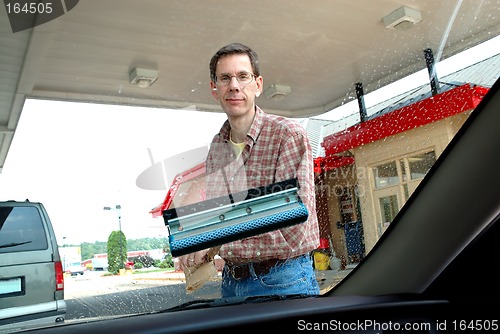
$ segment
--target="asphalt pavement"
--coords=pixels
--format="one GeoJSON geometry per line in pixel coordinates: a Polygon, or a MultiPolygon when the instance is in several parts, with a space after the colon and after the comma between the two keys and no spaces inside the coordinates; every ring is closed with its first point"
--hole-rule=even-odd
{"type": "MultiPolygon", "coordinates": [[[[319,284],[320,288],[320,293],[322,294],[326,292],[332,288],[337,284],[345,277],[346,277],[353,267],[346,266],[348,267],[344,270],[315,270],[317,280],[319,284]]],[[[155,280],[176,281],[185,282],[185,274],[181,271],[165,271],[163,272],[159,272],[140,274],[141,273],[132,274],[133,280],[137,281],[144,280],[155,280]]],[[[218,276],[213,279],[215,281],[221,279],[221,272],[218,272],[218,276]]]]}
{"type": "MultiPolygon", "coordinates": [[[[185,283],[185,274],[181,271],[169,270],[154,272],[136,270],[133,274],[132,271],[126,271],[121,275],[107,276],[103,274],[106,272],[93,271],[89,271],[82,275],[65,278],[65,298],[69,299],[80,298],[88,296],[127,291],[134,289],[166,285],[185,283]]],[[[348,266],[345,270],[315,270],[316,275],[320,288],[320,293],[323,294],[332,288],[348,275],[352,268],[348,266]]],[[[222,276],[220,271],[214,276],[211,281],[216,282],[220,282],[222,276]]]]}

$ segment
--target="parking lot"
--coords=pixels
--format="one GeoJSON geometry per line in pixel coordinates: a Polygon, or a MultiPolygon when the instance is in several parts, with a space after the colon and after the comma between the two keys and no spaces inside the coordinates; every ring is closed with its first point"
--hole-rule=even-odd
{"type": "Polygon", "coordinates": [[[143,273],[136,274],[128,273],[124,275],[104,275],[108,272],[98,271],[86,271],[84,275],[70,276],[65,276],[65,299],[72,299],[105,294],[127,291],[136,289],[175,284],[184,283],[182,273],[174,273],[166,275],[164,272],[156,273],[143,273]]]}

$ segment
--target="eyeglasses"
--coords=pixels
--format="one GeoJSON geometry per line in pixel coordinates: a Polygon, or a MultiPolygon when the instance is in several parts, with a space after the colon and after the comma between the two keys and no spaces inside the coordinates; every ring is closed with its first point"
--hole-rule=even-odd
{"type": "Polygon", "coordinates": [[[256,77],[257,76],[253,74],[248,72],[241,72],[236,75],[232,75],[224,74],[215,78],[216,80],[216,84],[223,86],[228,85],[229,85],[234,76],[241,85],[245,85],[251,83],[256,77]]]}

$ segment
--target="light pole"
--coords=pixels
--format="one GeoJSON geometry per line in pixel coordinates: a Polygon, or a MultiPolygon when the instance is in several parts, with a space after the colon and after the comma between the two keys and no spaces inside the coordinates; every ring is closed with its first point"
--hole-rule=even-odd
{"type": "Polygon", "coordinates": [[[105,210],[116,210],[118,214],[119,230],[121,233],[121,205],[116,205],[115,208],[107,207],[102,208],[105,210]]]}
{"type": "Polygon", "coordinates": [[[102,209],[107,210],[116,210],[118,214],[118,218],[120,235],[120,251],[119,260],[123,263],[121,263],[119,268],[121,268],[123,266],[126,259],[123,259],[123,235],[121,225],[121,205],[116,205],[115,208],[109,207],[105,207],[102,209]]]}

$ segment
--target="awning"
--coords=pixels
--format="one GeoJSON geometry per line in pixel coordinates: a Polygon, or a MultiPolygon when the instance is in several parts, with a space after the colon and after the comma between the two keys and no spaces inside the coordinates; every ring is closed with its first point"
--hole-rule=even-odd
{"type": "Polygon", "coordinates": [[[339,153],[403,132],[473,109],[477,106],[489,89],[484,87],[477,86],[473,86],[468,83],[458,87],[422,100],[417,102],[364,122],[357,124],[342,131],[325,137],[321,145],[325,148],[325,157],[333,156],[339,153]]]}
{"type": "Polygon", "coordinates": [[[197,177],[201,175],[205,174],[206,170],[205,165],[205,161],[187,170],[177,174],[169,189],[163,202],[149,211],[154,218],[162,216],[163,211],[169,209],[171,205],[177,191],[180,185],[184,182],[188,181],[197,177]]]}
{"type": "Polygon", "coordinates": [[[314,172],[319,173],[341,167],[349,165],[354,164],[355,160],[353,156],[328,156],[324,157],[319,157],[314,159],[314,172]]]}

